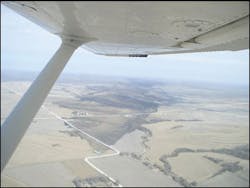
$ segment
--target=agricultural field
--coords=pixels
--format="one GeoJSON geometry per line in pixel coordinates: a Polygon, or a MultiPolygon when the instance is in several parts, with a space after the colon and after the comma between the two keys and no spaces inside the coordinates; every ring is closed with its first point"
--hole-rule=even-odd
{"type": "MultiPolygon", "coordinates": [[[[203,186],[239,186],[249,187],[249,108],[248,89],[234,86],[217,86],[206,84],[188,83],[174,83],[134,79],[92,78],[84,77],[82,81],[62,80],[56,83],[16,150],[8,164],[1,175],[1,186],[144,186],[168,186],[175,187],[184,186],[188,187],[203,186]]],[[[1,121],[2,123],[31,83],[28,81],[12,81],[1,82],[1,121]]]]}

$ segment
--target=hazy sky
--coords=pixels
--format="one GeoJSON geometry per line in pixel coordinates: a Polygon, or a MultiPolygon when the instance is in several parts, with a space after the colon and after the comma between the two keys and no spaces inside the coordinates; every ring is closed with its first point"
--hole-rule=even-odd
{"type": "MultiPolygon", "coordinates": [[[[249,81],[249,50],[245,50],[236,52],[218,52],[198,53],[171,55],[162,55],[150,56],[147,58],[110,57],[96,55],[81,48],[79,48],[71,58],[63,72],[74,73],[82,73],[106,75],[119,75],[132,77],[153,78],[161,78],[180,81],[190,81],[194,80],[248,85],[249,81]]],[[[61,42],[59,38],[36,25],[1,4],[1,70],[23,70],[40,72],[59,47],[61,42]]]]}

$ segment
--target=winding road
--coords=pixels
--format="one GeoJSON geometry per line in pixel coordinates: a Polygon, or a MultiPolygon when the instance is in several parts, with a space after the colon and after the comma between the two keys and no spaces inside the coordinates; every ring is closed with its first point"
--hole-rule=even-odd
{"type": "MultiPolygon", "coordinates": [[[[115,156],[120,154],[120,151],[115,148],[111,146],[106,144],[98,139],[92,136],[87,133],[76,127],[72,124],[55,113],[51,111],[46,107],[43,104],[42,108],[43,108],[49,112],[52,115],[58,119],[63,121],[69,126],[78,131],[94,140],[99,143],[107,147],[115,152],[116,153],[93,156],[86,157],[84,160],[93,168],[100,173],[105,176],[111,181],[116,184],[117,184],[117,181],[115,180],[107,174],[97,167],[92,163],[88,160],[91,159],[96,159],[100,158],[109,157],[115,156]]],[[[120,187],[122,187],[122,185],[120,184],[117,185],[120,187]]]]}

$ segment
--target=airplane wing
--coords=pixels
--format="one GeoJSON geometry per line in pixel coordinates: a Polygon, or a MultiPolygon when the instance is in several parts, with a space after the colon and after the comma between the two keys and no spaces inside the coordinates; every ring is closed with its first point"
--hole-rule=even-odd
{"type": "Polygon", "coordinates": [[[179,1],[153,2],[83,2],[79,1],[71,2],[27,1],[22,2],[4,1],[3,4],[54,34],[65,37],[72,37],[86,42],[82,47],[97,54],[113,56],[127,56],[144,57],[148,55],[161,54],[170,54],[194,52],[220,51],[227,50],[240,50],[249,48],[249,2],[231,1],[214,1],[208,2],[204,1],[184,2],[179,1]]]}

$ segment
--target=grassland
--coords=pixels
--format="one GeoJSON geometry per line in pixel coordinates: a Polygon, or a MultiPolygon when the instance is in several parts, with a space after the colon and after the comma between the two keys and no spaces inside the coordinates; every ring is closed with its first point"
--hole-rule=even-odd
{"type": "MultiPolygon", "coordinates": [[[[67,81],[59,82],[55,85],[44,103],[45,108],[41,108],[3,173],[1,183],[4,186],[16,185],[21,186],[114,186],[111,181],[87,164],[83,159],[89,156],[100,155],[114,152],[109,148],[71,128],[64,122],[56,118],[45,109],[49,109],[76,127],[105,143],[119,150],[121,154],[111,157],[90,159],[94,165],[125,186],[184,186],[188,187],[197,186],[249,186],[249,111],[248,88],[244,88],[232,86],[218,86],[203,84],[170,83],[155,81],[149,81],[132,79],[115,79],[111,78],[99,79],[88,78],[84,77],[84,81],[67,81]]],[[[3,121],[28,87],[30,82],[9,81],[1,84],[1,123],[3,121]]]]}

